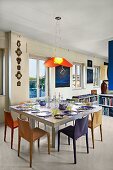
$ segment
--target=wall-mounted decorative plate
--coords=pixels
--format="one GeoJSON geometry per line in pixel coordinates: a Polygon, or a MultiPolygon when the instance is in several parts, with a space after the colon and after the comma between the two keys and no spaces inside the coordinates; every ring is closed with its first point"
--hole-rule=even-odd
{"type": "Polygon", "coordinates": [[[16,48],[18,49],[15,51],[18,56],[20,56],[22,54],[22,50],[21,52],[20,48],[16,48]]]}
{"type": "Polygon", "coordinates": [[[17,65],[17,70],[21,70],[21,66],[19,65],[17,65]]]}
{"type": "Polygon", "coordinates": [[[19,57],[16,58],[18,64],[20,64],[21,60],[21,58],[19,57]]]}
{"type": "Polygon", "coordinates": [[[21,82],[19,80],[17,83],[17,86],[21,86],[21,82]]]}
{"type": "Polygon", "coordinates": [[[17,41],[17,46],[20,47],[21,45],[20,41],[18,39],[17,41]]]}
{"type": "Polygon", "coordinates": [[[21,79],[22,75],[20,71],[16,71],[18,72],[14,75],[18,78],[16,79],[21,79]]]}

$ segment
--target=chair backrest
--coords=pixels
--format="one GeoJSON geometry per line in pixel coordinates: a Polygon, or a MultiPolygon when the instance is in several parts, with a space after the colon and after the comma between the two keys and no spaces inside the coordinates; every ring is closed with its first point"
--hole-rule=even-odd
{"type": "Polygon", "coordinates": [[[102,124],[102,110],[99,111],[94,113],[93,112],[93,117],[92,121],[93,127],[96,127],[102,124]]]}
{"type": "Polygon", "coordinates": [[[22,137],[28,141],[31,141],[32,139],[32,130],[30,126],[28,121],[20,119],[19,117],[18,119],[18,125],[19,131],[18,132],[20,137],[22,137]]]}
{"type": "Polygon", "coordinates": [[[13,126],[13,119],[11,113],[12,112],[6,111],[4,109],[4,115],[5,121],[5,125],[9,126],[11,129],[13,126]]]}
{"type": "Polygon", "coordinates": [[[75,123],[74,132],[74,138],[76,139],[82,136],[82,135],[86,135],[84,134],[88,133],[88,116],[84,117],[80,119],[77,119],[75,123]]]}
{"type": "Polygon", "coordinates": [[[97,95],[97,90],[91,90],[91,94],[96,95],[97,95]]]}

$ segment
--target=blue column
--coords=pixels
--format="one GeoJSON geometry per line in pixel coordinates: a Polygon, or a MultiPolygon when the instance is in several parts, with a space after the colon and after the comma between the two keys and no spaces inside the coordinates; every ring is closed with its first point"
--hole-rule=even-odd
{"type": "Polygon", "coordinates": [[[108,42],[110,43],[107,45],[109,45],[108,48],[109,48],[108,51],[108,88],[109,90],[113,90],[113,40],[108,42]]]}

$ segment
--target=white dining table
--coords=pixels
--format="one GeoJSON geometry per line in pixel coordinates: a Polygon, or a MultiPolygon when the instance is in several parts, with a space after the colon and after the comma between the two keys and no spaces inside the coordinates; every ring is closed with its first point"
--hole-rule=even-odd
{"type": "MultiPolygon", "coordinates": [[[[102,109],[102,107],[100,106],[95,105],[92,109],[81,111],[76,113],[76,111],[72,116],[64,115],[62,119],[56,119],[53,115],[46,117],[47,116],[43,117],[37,116],[39,115],[35,112],[22,110],[17,108],[19,107],[16,105],[14,106],[10,106],[11,111],[18,113],[19,115],[23,115],[29,118],[31,125],[33,128],[35,125],[35,121],[41,122],[42,123],[46,126],[47,125],[51,127],[52,129],[52,148],[55,148],[57,145],[57,135],[60,125],[63,125],[71,121],[73,121],[77,119],[79,119],[85,116],[98,111],[102,109]]],[[[44,107],[40,107],[40,112],[42,112],[46,111],[51,112],[51,108],[44,107]]]]}

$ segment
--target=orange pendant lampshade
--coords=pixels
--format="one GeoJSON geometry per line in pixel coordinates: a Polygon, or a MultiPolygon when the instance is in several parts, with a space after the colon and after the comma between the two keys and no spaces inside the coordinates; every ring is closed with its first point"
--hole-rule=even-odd
{"type": "Polygon", "coordinates": [[[57,57],[53,57],[51,58],[46,61],[44,62],[46,63],[44,63],[46,67],[56,67],[60,65],[63,66],[68,67],[72,67],[73,65],[64,58],[57,57]]]}

